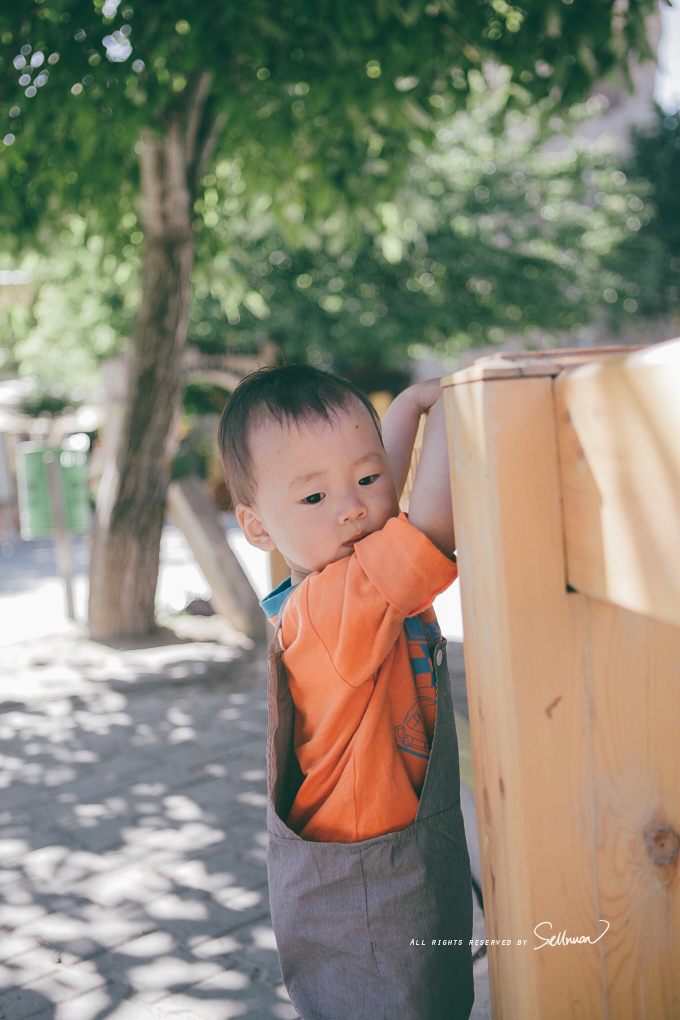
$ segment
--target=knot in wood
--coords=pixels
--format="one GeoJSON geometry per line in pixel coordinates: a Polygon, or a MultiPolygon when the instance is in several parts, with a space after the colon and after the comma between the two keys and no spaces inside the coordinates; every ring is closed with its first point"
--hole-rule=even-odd
{"type": "Polygon", "coordinates": [[[661,866],[671,863],[677,858],[680,851],[680,836],[670,825],[662,825],[651,828],[645,835],[645,841],[647,852],[654,863],[661,866]]]}

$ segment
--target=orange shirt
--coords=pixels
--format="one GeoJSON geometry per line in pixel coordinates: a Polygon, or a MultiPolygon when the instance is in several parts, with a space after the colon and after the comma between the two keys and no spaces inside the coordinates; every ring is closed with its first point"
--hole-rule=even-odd
{"type": "MultiPolygon", "coordinates": [[[[434,724],[435,692],[425,641],[405,632],[405,620],[422,613],[426,625],[434,619],[430,603],[457,577],[457,567],[401,514],[356,544],[354,553],[305,578],[293,591],[285,607],[280,631],[283,660],[296,709],[295,749],[304,777],[286,823],[304,839],[334,842],[354,842],[407,827],[414,821],[427,766],[434,724]],[[412,656],[427,657],[427,665],[414,671],[409,653],[409,637],[412,656]]],[[[281,587],[262,603],[274,604],[281,587]]]]}

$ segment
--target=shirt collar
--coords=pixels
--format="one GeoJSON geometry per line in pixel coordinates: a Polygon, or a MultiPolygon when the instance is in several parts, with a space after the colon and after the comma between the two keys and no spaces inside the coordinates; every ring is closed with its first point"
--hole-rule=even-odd
{"type": "Polygon", "coordinates": [[[276,618],[282,603],[291,589],[297,586],[291,584],[291,577],[288,577],[278,586],[263,599],[259,603],[266,615],[269,619],[276,618]]]}

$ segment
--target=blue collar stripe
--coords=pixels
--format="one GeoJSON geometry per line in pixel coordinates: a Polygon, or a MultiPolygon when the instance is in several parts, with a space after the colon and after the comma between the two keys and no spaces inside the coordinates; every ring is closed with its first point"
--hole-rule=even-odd
{"type": "Polygon", "coordinates": [[[282,603],[286,597],[291,587],[296,587],[291,584],[291,579],[289,576],[276,588],[259,603],[266,615],[269,619],[276,618],[282,603]]]}

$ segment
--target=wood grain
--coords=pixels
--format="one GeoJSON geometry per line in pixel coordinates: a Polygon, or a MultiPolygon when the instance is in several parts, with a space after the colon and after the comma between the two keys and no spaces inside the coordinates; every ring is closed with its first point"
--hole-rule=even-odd
{"type": "Polygon", "coordinates": [[[592,362],[595,357],[602,360],[639,349],[635,347],[622,347],[612,346],[605,348],[572,348],[490,355],[478,359],[466,368],[458,371],[442,379],[442,386],[466,384],[470,382],[495,379],[558,375],[563,368],[592,362]]]}
{"type": "Polygon", "coordinates": [[[420,415],[420,418],[413,448],[409,469],[403,490],[399,497],[399,506],[401,511],[408,512],[410,495],[414,484],[422,447],[425,426],[427,419],[427,414],[420,415]]]}
{"type": "Polygon", "coordinates": [[[552,932],[595,936],[599,929],[592,800],[592,758],[587,719],[581,596],[566,592],[557,454],[551,376],[475,381],[445,389],[465,636],[465,657],[487,933],[491,939],[513,939],[513,946],[490,947],[489,956],[494,1020],[538,1020],[579,1017],[595,1020],[606,1017],[600,946],[543,947],[532,931],[541,922],[551,922],[552,932]]]}
{"type": "Polygon", "coordinates": [[[593,751],[593,794],[596,822],[597,870],[601,916],[611,921],[611,932],[603,939],[606,989],[609,1016],[635,1020],[680,1019],[680,896],[678,888],[679,857],[669,861],[654,860],[653,832],[663,829],[680,834],[680,761],[677,732],[680,715],[680,630],[589,597],[585,604],[593,751]]]}
{"type": "Polygon", "coordinates": [[[637,354],[564,372],[555,382],[568,579],[573,588],[680,627],[680,341],[673,341],[637,354]]]}
{"type": "Polygon", "coordinates": [[[562,374],[453,377],[445,392],[453,501],[462,594],[471,736],[487,929],[490,938],[528,938],[527,948],[489,947],[493,1018],[501,1020],[680,1020],[680,760],[677,731],[680,714],[680,628],[658,618],[675,618],[680,592],[680,503],[678,499],[680,419],[680,345],[676,342],[619,358],[588,351],[595,363],[562,374]],[[552,922],[551,934],[598,937],[604,919],[610,928],[595,944],[544,946],[532,933],[541,920],[552,922]],[[620,603],[633,600],[637,613],[620,603]]]}

